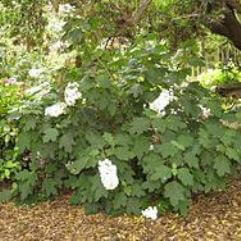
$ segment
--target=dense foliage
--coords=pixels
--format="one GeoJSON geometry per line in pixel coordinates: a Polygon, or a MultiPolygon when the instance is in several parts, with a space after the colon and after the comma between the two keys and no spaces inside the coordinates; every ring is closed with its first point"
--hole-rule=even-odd
{"type": "MultiPolygon", "coordinates": [[[[20,170],[19,156],[18,149],[16,146],[17,137],[18,133],[18,129],[16,123],[7,118],[8,112],[15,106],[17,107],[22,97],[21,91],[20,87],[13,85],[6,84],[0,84],[0,143],[0,147],[1,151],[0,156],[0,181],[11,178],[13,174],[20,170]]],[[[13,79],[8,79],[9,82],[16,81],[13,79]]]]}
{"type": "MultiPolygon", "coordinates": [[[[25,37],[19,44],[19,34],[14,35],[15,28],[4,28],[7,47],[12,49],[16,54],[6,56],[2,66],[7,77],[16,76],[16,82],[23,85],[10,82],[1,87],[4,95],[0,97],[1,118],[0,127],[0,143],[1,147],[0,166],[0,181],[11,177],[12,187],[0,192],[0,200],[5,201],[11,198],[23,202],[33,202],[52,198],[62,192],[68,190],[72,192],[71,203],[84,205],[89,212],[104,210],[108,213],[115,214],[124,212],[138,214],[149,206],[157,206],[160,212],[170,209],[186,214],[193,193],[206,192],[223,188],[227,177],[232,174],[241,159],[240,136],[240,129],[231,129],[227,123],[240,121],[239,108],[229,110],[216,94],[194,81],[188,81],[193,67],[203,65],[199,42],[193,39],[183,39],[182,45],[174,45],[169,37],[161,41],[158,33],[150,30],[153,24],[146,22],[142,28],[121,30],[123,9],[129,11],[125,1],[119,1],[119,7],[108,1],[91,4],[87,2],[84,9],[69,5],[49,6],[42,0],[43,12],[36,12],[35,21],[31,22],[39,31],[27,28],[25,37]],[[22,44],[27,49],[23,50],[18,47],[22,44]],[[114,8],[102,8],[108,5],[114,8]],[[122,10],[117,12],[114,7],[122,10]]],[[[12,21],[20,21],[19,15],[29,1],[16,5],[14,10],[8,6],[12,1],[2,1],[6,19],[14,12],[16,16],[12,21]]],[[[214,83],[225,82],[221,78],[228,79],[224,74],[214,83]]],[[[28,23],[26,15],[21,21],[28,23]]],[[[168,8],[168,4],[159,8],[168,8]]],[[[233,74],[240,74],[236,69],[233,74]]]]}

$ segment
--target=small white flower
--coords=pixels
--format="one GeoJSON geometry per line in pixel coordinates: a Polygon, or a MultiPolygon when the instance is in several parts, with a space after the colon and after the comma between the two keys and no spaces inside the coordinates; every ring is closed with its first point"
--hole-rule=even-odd
{"type": "Polygon", "coordinates": [[[5,83],[9,85],[13,85],[17,83],[17,79],[14,77],[12,77],[10,78],[6,80],[5,79],[5,83]]]}
{"type": "Polygon", "coordinates": [[[65,89],[64,95],[66,104],[69,106],[71,106],[75,105],[76,101],[82,97],[82,94],[79,92],[78,87],[79,87],[78,83],[74,82],[75,83],[68,83],[67,87],[65,89]]]}
{"type": "Polygon", "coordinates": [[[154,150],[154,145],[152,143],[149,148],[150,151],[154,150]]]}
{"type": "Polygon", "coordinates": [[[55,104],[46,108],[45,111],[45,116],[56,117],[57,117],[64,113],[65,112],[66,104],[62,102],[59,102],[55,104]]]}
{"type": "Polygon", "coordinates": [[[163,111],[164,111],[165,107],[174,99],[173,95],[167,90],[163,90],[157,99],[156,99],[151,103],[150,104],[150,109],[151,109],[159,113],[163,111]]]}
{"type": "Polygon", "coordinates": [[[37,69],[33,68],[31,69],[30,69],[28,73],[30,77],[34,78],[38,78],[43,72],[43,69],[37,69]]]}
{"type": "Polygon", "coordinates": [[[211,112],[210,108],[207,108],[201,105],[199,105],[200,108],[202,112],[202,116],[205,118],[206,118],[210,117],[211,113],[211,112]]]}
{"type": "Polygon", "coordinates": [[[147,218],[149,218],[153,220],[156,220],[158,217],[158,211],[156,206],[152,207],[151,206],[146,209],[142,211],[142,215],[147,218]]]}
{"type": "Polygon", "coordinates": [[[59,13],[62,14],[66,14],[70,13],[75,10],[75,7],[67,3],[68,4],[60,4],[59,7],[59,13]]]}
{"type": "Polygon", "coordinates": [[[106,160],[100,161],[98,163],[98,169],[100,174],[101,180],[102,183],[106,190],[112,190],[116,188],[119,184],[119,180],[117,174],[117,169],[116,165],[112,164],[112,162],[108,159],[104,159],[106,160]]]}

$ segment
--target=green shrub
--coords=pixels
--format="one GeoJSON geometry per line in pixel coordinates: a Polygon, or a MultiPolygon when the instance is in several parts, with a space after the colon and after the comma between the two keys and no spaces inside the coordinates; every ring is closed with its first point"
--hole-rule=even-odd
{"type": "Polygon", "coordinates": [[[226,67],[228,68],[218,69],[216,69],[210,70],[201,74],[202,75],[198,76],[198,79],[203,86],[207,88],[211,88],[211,87],[220,85],[229,84],[240,83],[241,81],[241,73],[238,69],[234,67],[230,68],[226,67]]]}
{"type": "Polygon", "coordinates": [[[0,87],[0,183],[6,179],[10,179],[14,180],[15,175],[20,169],[19,154],[18,149],[16,146],[16,142],[18,135],[18,129],[16,123],[12,121],[8,118],[9,114],[9,111],[19,105],[21,100],[22,95],[21,92],[22,92],[20,87],[15,85],[5,85],[1,84],[0,87]]]}
{"type": "Polygon", "coordinates": [[[14,106],[18,104],[21,100],[23,93],[22,95],[22,91],[20,87],[16,85],[10,85],[0,84],[0,115],[1,117],[6,116],[9,110],[14,106]]]}
{"type": "MultiPolygon", "coordinates": [[[[158,114],[154,111],[149,109],[149,105],[158,95],[160,91],[157,82],[166,86],[174,79],[184,80],[186,72],[167,69],[164,64],[162,69],[147,62],[148,57],[139,55],[136,59],[124,65],[118,73],[118,80],[102,70],[94,74],[84,73],[75,69],[70,71],[67,76],[70,80],[69,85],[58,92],[53,91],[46,97],[26,102],[18,112],[21,116],[18,146],[20,153],[31,152],[32,158],[27,167],[16,175],[17,185],[13,191],[13,195],[23,201],[54,197],[62,190],[67,188],[73,190],[73,194],[70,200],[72,204],[82,203],[90,213],[102,210],[114,214],[123,212],[132,213],[139,213],[150,204],[158,205],[160,212],[170,207],[185,214],[191,199],[191,194],[195,192],[217,190],[224,187],[226,177],[230,174],[237,163],[241,161],[240,133],[225,127],[219,120],[240,117],[223,112],[218,97],[211,96],[207,90],[196,83],[192,83],[185,87],[176,86],[173,91],[175,98],[166,108],[164,113],[158,114]],[[106,178],[102,171],[110,172],[106,178]],[[210,114],[204,114],[205,107],[210,114]]],[[[155,53],[156,58],[163,57],[155,53]]]]}
{"type": "MultiPolygon", "coordinates": [[[[218,97],[213,96],[196,82],[183,86],[189,70],[179,70],[172,63],[171,56],[163,45],[141,45],[123,53],[119,51],[115,53],[97,50],[102,62],[91,65],[87,65],[80,68],[70,68],[64,71],[64,81],[57,86],[38,88],[38,92],[22,102],[16,113],[19,117],[19,131],[17,147],[21,155],[30,155],[29,159],[20,163],[21,169],[15,176],[15,184],[13,190],[2,192],[2,202],[11,196],[22,202],[28,202],[52,198],[64,190],[72,190],[73,194],[70,200],[71,204],[83,204],[90,213],[104,210],[108,213],[117,214],[123,212],[140,214],[142,210],[151,205],[158,206],[160,213],[170,208],[185,214],[191,201],[191,194],[197,192],[207,192],[223,188],[226,179],[241,160],[240,133],[223,125],[220,120],[240,120],[239,114],[225,112],[218,97]],[[171,103],[160,114],[153,110],[167,104],[165,99],[153,102],[159,95],[161,91],[169,89],[175,97],[170,97],[171,103]]],[[[169,98],[166,93],[164,98],[169,98]]]]}
{"type": "Polygon", "coordinates": [[[15,147],[18,131],[16,127],[15,127],[10,123],[5,120],[1,120],[0,123],[0,151],[1,149],[0,158],[0,182],[4,180],[5,179],[10,179],[14,173],[15,175],[17,171],[20,170],[20,164],[18,158],[18,150],[16,146],[15,147]]]}

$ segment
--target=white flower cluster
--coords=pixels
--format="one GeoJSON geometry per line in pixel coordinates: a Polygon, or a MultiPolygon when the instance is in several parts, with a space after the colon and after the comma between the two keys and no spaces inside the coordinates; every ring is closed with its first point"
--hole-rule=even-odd
{"type": "Polygon", "coordinates": [[[65,102],[59,102],[53,105],[46,108],[45,111],[45,115],[48,116],[53,117],[57,117],[61,115],[62,114],[64,114],[67,107],[67,106],[71,106],[75,105],[76,101],[82,97],[82,95],[79,91],[78,88],[79,86],[77,82],[72,82],[74,83],[68,83],[67,88],[66,86],[64,94],[65,100],[65,102]]]}
{"type": "Polygon", "coordinates": [[[43,69],[39,69],[33,68],[31,69],[30,69],[28,73],[30,77],[34,78],[38,78],[43,72],[43,69]]]}
{"type": "Polygon", "coordinates": [[[147,218],[149,218],[153,220],[156,220],[158,217],[158,211],[156,206],[152,207],[151,206],[146,209],[142,211],[142,215],[147,218]]]}
{"type": "Polygon", "coordinates": [[[161,113],[170,102],[173,101],[174,97],[168,90],[163,90],[157,99],[156,99],[151,103],[150,104],[150,109],[151,109],[159,113],[161,113]]]}
{"type": "Polygon", "coordinates": [[[62,31],[66,23],[65,21],[58,19],[54,19],[50,21],[48,25],[48,28],[52,31],[58,33],[62,31]]]}
{"type": "Polygon", "coordinates": [[[59,102],[55,104],[46,108],[45,111],[45,116],[56,117],[57,117],[64,113],[65,112],[66,104],[63,102],[59,102]]]}
{"type": "Polygon", "coordinates": [[[59,40],[51,45],[50,46],[49,48],[51,52],[57,52],[58,50],[63,49],[66,47],[65,43],[59,40]]]}
{"type": "Polygon", "coordinates": [[[106,160],[100,161],[98,163],[98,169],[100,174],[101,180],[102,183],[106,190],[112,190],[116,188],[119,184],[119,180],[117,174],[117,169],[116,165],[112,164],[112,162],[108,159],[104,159],[106,160]]]}
{"type": "Polygon", "coordinates": [[[67,87],[65,89],[64,95],[66,104],[69,106],[71,106],[75,105],[76,101],[82,97],[82,95],[79,91],[78,88],[79,86],[77,82],[72,82],[74,83],[68,83],[67,87]]]}

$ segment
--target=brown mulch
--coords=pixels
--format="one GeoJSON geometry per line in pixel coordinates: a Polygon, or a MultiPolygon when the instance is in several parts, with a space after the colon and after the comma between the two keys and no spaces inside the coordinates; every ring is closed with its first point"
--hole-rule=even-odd
{"type": "Polygon", "coordinates": [[[215,193],[208,196],[201,196],[197,197],[187,217],[182,217],[175,214],[169,214],[161,217],[155,221],[147,220],[142,217],[134,217],[122,216],[114,218],[109,217],[103,214],[92,215],[86,216],[83,209],[68,204],[68,196],[62,197],[55,201],[39,204],[32,208],[24,207],[17,207],[12,203],[0,205],[0,241],[66,241],[90,241],[94,240],[99,241],[116,241],[120,240],[127,241],[224,241],[241,241],[241,180],[234,180],[226,192],[215,193]]]}

